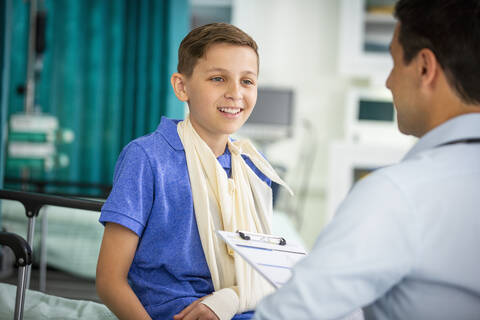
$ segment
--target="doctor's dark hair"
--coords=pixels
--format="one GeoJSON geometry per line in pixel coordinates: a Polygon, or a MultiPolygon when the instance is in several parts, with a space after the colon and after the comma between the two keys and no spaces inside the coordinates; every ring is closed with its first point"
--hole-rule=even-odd
{"type": "Polygon", "coordinates": [[[247,46],[253,49],[257,56],[257,62],[258,60],[258,50],[256,42],[247,34],[237,27],[226,23],[212,23],[195,28],[183,39],[180,45],[178,53],[178,64],[177,68],[178,72],[183,74],[188,77],[191,75],[198,59],[202,58],[209,47],[214,44],[221,43],[225,43],[242,46],[247,46]]]}
{"type": "Polygon", "coordinates": [[[394,16],[399,20],[399,41],[403,49],[405,63],[409,64],[422,48],[429,48],[435,55],[437,60],[444,71],[450,85],[465,103],[480,104],[480,0],[401,0],[396,3],[394,16]]]}

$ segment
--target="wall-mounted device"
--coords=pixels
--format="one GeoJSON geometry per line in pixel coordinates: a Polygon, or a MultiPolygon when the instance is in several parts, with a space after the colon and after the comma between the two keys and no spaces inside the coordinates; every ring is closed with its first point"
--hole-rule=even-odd
{"type": "Polygon", "coordinates": [[[294,117],[294,93],[293,89],[275,88],[259,88],[256,106],[249,118],[242,128],[238,132],[239,135],[244,136],[261,143],[268,143],[291,137],[293,133],[294,117]]]}

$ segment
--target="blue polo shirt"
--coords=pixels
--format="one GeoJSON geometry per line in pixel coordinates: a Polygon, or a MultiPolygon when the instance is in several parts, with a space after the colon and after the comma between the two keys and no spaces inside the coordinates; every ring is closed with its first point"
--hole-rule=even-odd
{"type": "MultiPolygon", "coordinates": [[[[131,142],[122,150],[116,165],[112,190],[102,209],[100,223],[113,222],[129,228],[139,236],[139,243],[127,277],[131,287],[153,319],[170,319],[195,300],[214,291],[211,277],[201,244],[194,212],[191,188],[184,149],[177,132],[177,124],[180,120],[173,120],[163,117],[156,131],[131,142]]],[[[225,153],[217,159],[230,176],[231,160],[230,154],[227,147],[225,153]]],[[[270,181],[255,167],[248,157],[244,156],[245,161],[261,179],[270,185],[270,181]]],[[[234,320],[243,320],[252,318],[252,312],[234,316],[234,320]]]]}

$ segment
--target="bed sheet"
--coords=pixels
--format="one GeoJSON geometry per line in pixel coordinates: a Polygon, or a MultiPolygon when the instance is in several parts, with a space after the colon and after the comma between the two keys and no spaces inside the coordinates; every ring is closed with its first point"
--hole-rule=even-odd
{"type": "MultiPolygon", "coordinates": [[[[25,304],[23,318],[25,320],[88,320],[115,320],[117,319],[107,307],[101,304],[90,301],[68,299],[49,295],[39,292],[31,290],[26,290],[25,304]]],[[[0,319],[12,319],[14,315],[15,300],[16,292],[16,286],[4,283],[0,283],[0,319]]]]}

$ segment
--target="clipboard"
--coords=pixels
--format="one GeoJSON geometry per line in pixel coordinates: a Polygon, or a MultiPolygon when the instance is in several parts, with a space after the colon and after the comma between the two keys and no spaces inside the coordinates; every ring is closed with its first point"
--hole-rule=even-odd
{"type": "Polygon", "coordinates": [[[242,231],[233,232],[221,231],[216,231],[224,242],[243,258],[269,282],[276,288],[281,287],[291,276],[293,266],[307,254],[304,248],[298,245],[287,243],[287,240],[282,237],[242,231]]]}

